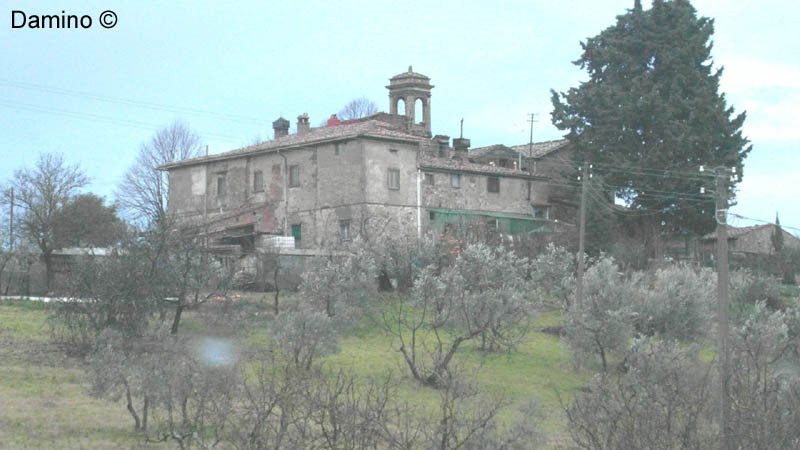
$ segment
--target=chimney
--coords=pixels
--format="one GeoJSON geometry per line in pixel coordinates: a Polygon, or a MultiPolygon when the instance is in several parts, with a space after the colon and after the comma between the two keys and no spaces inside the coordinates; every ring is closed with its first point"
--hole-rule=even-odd
{"type": "Polygon", "coordinates": [[[326,124],[327,127],[334,127],[340,125],[341,123],[340,119],[338,118],[336,114],[332,114],[327,121],[326,124]]]}
{"type": "Polygon", "coordinates": [[[274,139],[279,139],[279,138],[287,136],[290,124],[290,122],[282,117],[280,117],[273,122],[274,139]]]}
{"type": "Polygon", "coordinates": [[[302,135],[307,134],[310,130],[309,117],[307,113],[303,113],[297,117],[297,134],[302,135]]]}
{"type": "Polygon", "coordinates": [[[437,143],[437,155],[440,157],[446,157],[448,152],[449,146],[450,137],[446,135],[437,135],[433,137],[433,141],[437,143]]]}
{"type": "Polygon", "coordinates": [[[461,137],[452,139],[453,147],[456,152],[467,152],[471,144],[470,140],[466,138],[461,137]]]}

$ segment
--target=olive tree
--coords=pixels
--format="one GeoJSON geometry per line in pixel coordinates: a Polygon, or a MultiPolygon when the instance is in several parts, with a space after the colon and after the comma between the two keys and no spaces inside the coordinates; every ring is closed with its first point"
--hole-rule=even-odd
{"type": "Polygon", "coordinates": [[[700,339],[707,335],[716,302],[716,276],[710,269],[696,269],[687,265],[672,265],[644,275],[639,281],[632,303],[636,313],[635,320],[637,331],[648,336],[656,334],[669,339],[678,339],[687,341],[700,339]]]}
{"type": "Polygon", "coordinates": [[[620,370],[598,374],[582,391],[577,393],[572,403],[565,407],[570,433],[578,448],[595,450],[608,449],[704,449],[713,447],[715,433],[711,421],[711,392],[710,379],[713,373],[711,367],[698,360],[696,346],[685,346],[652,338],[636,339],[624,358],[625,364],[620,370]]]}
{"type": "Polygon", "coordinates": [[[375,291],[375,283],[376,275],[374,263],[371,257],[357,242],[350,251],[340,251],[333,254],[327,259],[313,263],[309,269],[304,272],[303,279],[299,289],[299,294],[302,300],[325,312],[329,317],[340,316],[347,316],[355,307],[360,306],[365,298],[375,291]]]}
{"type": "Polygon", "coordinates": [[[800,311],[794,309],[784,312],[771,312],[763,302],[759,302],[741,324],[734,328],[731,338],[731,373],[729,381],[731,400],[730,430],[734,433],[732,439],[744,448],[798,448],[800,444],[800,359],[800,311]]]}
{"type": "Polygon", "coordinates": [[[134,339],[110,328],[102,333],[95,351],[90,359],[91,393],[96,396],[116,401],[123,397],[126,408],[134,421],[134,429],[142,434],[147,441],[172,441],[181,448],[187,448],[196,444],[202,447],[211,447],[223,440],[226,423],[233,409],[240,383],[238,378],[239,370],[236,364],[220,364],[203,358],[190,341],[172,335],[164,327],[134,339]]]}
{"type": "Polygon", "coordinates": [[[572,304],[566,314],[564,322],[565,339],[575,352],[577,357],[587,353],[592,353],[599,356],[604,373],[608,370],[608,361],[610,354],[624,349],[633,333],[633,312],[631,300],[634,294],[635,281],[622,274],[610,258],[602,257],[587,270],[584,276],[584,292],[582,304],[572,304]]]}
{"type": "Polygon", "coordinates": [[[385,331],[395,338],[395,344],[415,380],[427,386],[442,387],[447,385],[451,377],[450,365],[459,348],[465,343],[480,338],[483,349],[510,348],[525,334],[534,306],[526,295],[528,291],[528,261],[502,249],[481,244],[468,244],[463,251],[449,262],[435,261],[422,268],[408,297],[392,296],[392,304],[382,313],[382,325],[385,331]]]}

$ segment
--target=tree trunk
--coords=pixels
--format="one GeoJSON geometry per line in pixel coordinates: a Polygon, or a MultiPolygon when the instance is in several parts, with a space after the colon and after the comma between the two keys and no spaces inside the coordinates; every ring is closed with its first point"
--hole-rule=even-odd
{"type": "Polygon", "coordinates": [[[143,431],[147,431],[148,414],[149,406],[149,398],[145,395],[144,399],[142,415],[142,429],[143,431]]]}
{"type": "Polygon", "coordinates": [[[276,261],[276,266],[273,275],[274,286],[275,290],[274,303],[274,314],[277,316],[279,313],[279,294],[280,290],[278,284],[278,278],[280,266],[276,261]]]}
{"type": "Polygon", "coordinates": [[[173,321],[171,329],[171,335],[177,335],[178,333],[181,316],[185,306],[182,300],[180,300],[176,308],[175,314],[173,318],[173,321]]]}
{"type": "Polygon", "coordinates": [[[133,418],[135,423],[135,430],[138,431],[143,430],[140,419],[133,405],[132,397],[130,391],[129,385],[128,385],[127,381],[124,381],[125,391],[126,394],[127,408],[129,412],[133,418]]]}

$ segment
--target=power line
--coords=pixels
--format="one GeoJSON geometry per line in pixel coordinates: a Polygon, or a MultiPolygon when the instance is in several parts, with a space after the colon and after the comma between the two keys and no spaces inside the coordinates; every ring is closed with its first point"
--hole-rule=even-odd
{"type": "Polygon", "coordinates": [[[240,115],[221,113],[193,108],[182,107],[118,97],[99,95],[88,92],[65,89],[35,84],[4,79],[0,79],[0,85],[29,90],[45,92],[58,95],[67,96],[115,104],[125,105],[158,111],[174,112],[221,119],[258,125],[263,126],[266,122],[261,119],[240,115]]]}
{"type": "MultiPolygon", "coordinates": [[[[16,110],[21,110],[48,114],[85,120],[96,122],[114,124],[134,128],[149,130],[157,130],[163,127],[161,126],[139,121],[127,119],[122,119],[106,116],[96,114],[45,107],[34,105],[0,100],[0,106],[16,110]]],[[[215,133],[203,133],[204,136],[217,138],[229,142],[238,144],[240,139],[227,135],[215,133]]]]}
{"type": "Polygon", "coordinates": [[[772,221],[760,219],[753,218],[744,216],[734,213],[730,213],[728,214],[738,219],[752,221],[766,224],[770,224],[775,226],[779,226],[784,229],[790,229],[795,231],[800,232],[800,227],[792,226],[781,224],[779,225],[772,221]]]}

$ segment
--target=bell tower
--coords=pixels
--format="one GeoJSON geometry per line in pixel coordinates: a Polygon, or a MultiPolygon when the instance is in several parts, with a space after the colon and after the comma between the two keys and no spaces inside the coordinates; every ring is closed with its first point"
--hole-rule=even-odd
{"type": "Polygon", "coordinates": [[[405,109],[404,114],[408,120],[409,129],[423,131],[430,137],[431,133],[431,90],[434,86],[430,84],[430,78],[424,75],[414,72],[410,65],[408,71],[390,78],[390,84],[385,87],[389,90],[390,106],[390,114],[398,114],[398,106],[401,100],[405,109]],[[421,103],[421,113],[422,117],[415,117],[415,111],[418,103],[421,103]]]}

